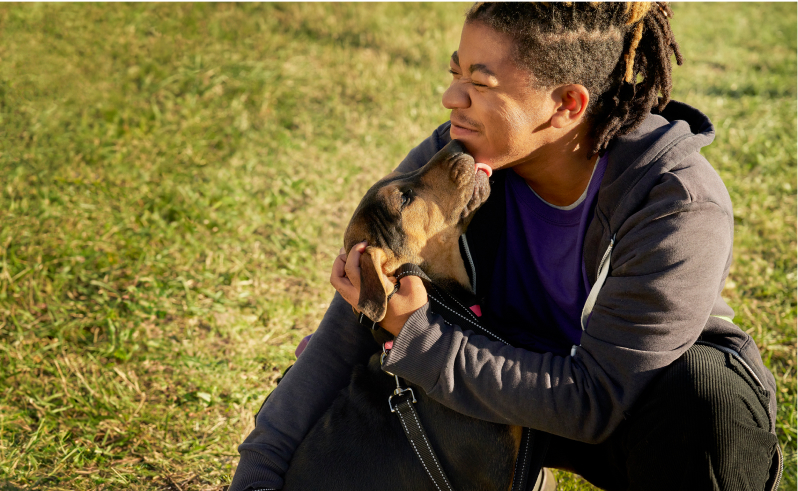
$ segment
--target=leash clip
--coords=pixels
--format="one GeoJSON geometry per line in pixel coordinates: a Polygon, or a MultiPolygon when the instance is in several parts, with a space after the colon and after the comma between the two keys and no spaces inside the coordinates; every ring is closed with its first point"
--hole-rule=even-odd
{"type": "MultiPolygon", "coordinates": [[[[385,373],[394,377],[396,384],[396,388],[391,396],[389,396],[389,407],[392,413],[396,412],[397,410],[392,401],[393,397],[400,396],[409,392],[412,399],[412,403],[417,403],[414,392],[413,392],[412,388],[405,388],[401,386],[398,375],[385,371],[385,373]]],[[[388,352],[393,346],[393,340],[387,341],[382,345],[382,352],[380,358],[380,365],[382,366],[385,358],[388,354],[388,352]]]]}
{"type": "Polygon", "coordinates": [[[402,395],[409,392],[412,399],[411,403],[416,403],[417,401],[414,394],[412,388],[402,388],[399,383],[398,376],[394,375],[397,383],[397,387],[394,391],[393,395],[389,396],[389,407],[392,413],[395,413],[398,409],[393,405],[392,401],[393,397],[402,395]]]}

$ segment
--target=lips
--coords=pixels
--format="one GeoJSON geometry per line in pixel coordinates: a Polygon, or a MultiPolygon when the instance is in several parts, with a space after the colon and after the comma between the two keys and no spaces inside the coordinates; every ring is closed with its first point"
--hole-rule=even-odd
{"type": "Polygon", "coordinates": [[[451,127],[450,132],[451,137],[455,139],[467,139],[474,136],[478,135],[478,131],[467,127],[452,123],[451,127]]]}
{"type": "Polygon", "coordinates": [[[453,139],[461,139],[475,136],[479,134],[479,125],[465,118],[460,114],[453,111],[450,117],[451,124],[450,133],[453,139]]]}

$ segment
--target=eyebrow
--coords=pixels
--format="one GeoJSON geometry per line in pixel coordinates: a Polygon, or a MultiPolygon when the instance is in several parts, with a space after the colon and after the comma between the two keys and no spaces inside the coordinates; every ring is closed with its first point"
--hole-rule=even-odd
{"type": "MultiPolygon", "coordinates": [[[[490,70],[486,65],[479,63],[470,65],[469,70],[471,72],[481,72],[489,76],[496,77],[495,73],[490,70]]],[[[457,51],[452,53],[451,59],[455,65],[460,66],[459,60],[459,56],[457,51]]]]}
{"type": "Polygon", "coordinates": [[[470,72],[473,73],[478,71],[483,73],[488,76],[495,77],[497,76],[489,69],[488,69],[486,65],[482,64],[472,64],[469,68],[470,72]]]}

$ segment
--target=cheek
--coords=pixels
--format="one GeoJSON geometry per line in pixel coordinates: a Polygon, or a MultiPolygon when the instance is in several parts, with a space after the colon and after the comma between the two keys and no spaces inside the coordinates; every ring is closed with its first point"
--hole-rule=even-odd
{"type": "Polygon", "coordinates": [[[485,145],[476,150],[476,153],[471,152],[478,161],[490,164],[501,164],[506,159],[523,140],[529,129],[529,117],[522,112],[506,106],[495,109],[486,125],[485,135],[487,140],[485,145]]]}
{"type": "Polygon", "coordinates": [[[524,98],[520,101],[507,97],[497,97],[491,100],[482,100],[480,106],[480,120],[484,126],[483,138],[478,142],[472,142],[464,141],[467,150],[479,161],[490,165],[495,168],[499,168],[521,155],[528,150],[528,140],[539,125],[540,113],[528,98],[524,98]]]}
{"type": "Polygon", "coordinates": [[[404,252],[412,255],[417,254],[420,247],[423,247],[423,238],[427,235],[426,233],[430,219],[425,204],[418,199],[403,213],[402,220],[402,226],[405,237],[406,250],[404,252]]]}
{"type": "Polygon", "coordinates": [[[499,115],[505,126],[505,130],[509,137],[514,138],[520,137],[533,131],[535,124],[535,116],[531,111],[522,109],[521,107],[513,105],[514,106],[504,106],[500,112],[499,115]]]}
{"type": "Polygon", "coordinates": [[[446,192],[434,197],[432,202],[425,200],[413,209],[413,212],[404,228],[413,236],[412,240],[418,250],[424,247],[429,239],[435,236],[448,227],[451,222],[456,219],[456,211],[459,210],[456,193],[450,193],[446,192]]]}
{"type": "Polygon", "coordinates": [[[511,134],[521,131],[525,127],[529,125],[534,119],[528,110],[524,110],[517,102],[510,100],[501,100],[498,102],[490,105],[491,109],[487,113],[486,127],[490,136],[494,139],[504,139],[511,134]]]}
{"type": "Polygon", "coordinates": [[[501,135],[494,135],[501,139],[499,145],[496,145],[498,151],[500,149],[507,154],[525,153],[531,150],[530,145],[535,133],[539,130],[542,123],[540,116],[535,111],[525,110],[518,106],[505,106],[498,115],[500,119],[502,127],[501,135]]]}

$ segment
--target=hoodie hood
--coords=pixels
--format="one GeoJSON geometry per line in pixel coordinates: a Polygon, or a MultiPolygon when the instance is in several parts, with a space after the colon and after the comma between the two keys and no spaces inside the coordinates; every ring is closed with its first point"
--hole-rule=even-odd
{"type": "Polygon", "coordinates": [[[635,131],[617,138],[608,148],[609,158],[597,204],[597,214],[609,217],[609,228],[614,234],[627,217],[640,207],[663,174],[669,172],[688,156],[699,151],[714,140],[715,130],[708,117],[698,110],[681,102],[671,101],[660,114],[652,113],[635,131]]]}

